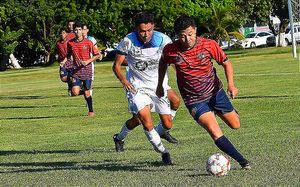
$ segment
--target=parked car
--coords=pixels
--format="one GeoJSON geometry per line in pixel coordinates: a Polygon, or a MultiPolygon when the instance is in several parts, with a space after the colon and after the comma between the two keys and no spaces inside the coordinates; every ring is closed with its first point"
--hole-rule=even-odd
{"type": "MultiPolygon", "coordinates": [[[[230,39],[230,43],[229,48],[237,48],[235,47],[240,46],[240,41],[236,39],[230,39]]],[[[224,50],[228,49],[228,41],[220,41],[220,44],[219,42],[220,47],[224,50]]]]}
{"type": "MultiPolygon", "coordinates": [[[[292,42],[291,33],[291,29],[289,28],[287,28],[285,34],[285,45],[291,44],[292,42]]],[[[276,42],[278,42],[275,40],[278,40],[278,37],[275,37],[274,35],[269,37],[268,37],[266,42],[268,46],[276,46],[276,42]]],[[[300,43],[300,26],[295,26],[294,29],[294,37],[296,42],[300,43]]]]}
{"type": "Polygon", "coordinates": [[[274,46],[276,46],[276,38],[273,34],[273,36],[269,36],[266,41],[266,43],[269,47],[274,46]]]}
{"type": "MultiPolygon", "coordinates": [[[[285,36],[285,40],[286,44],[291,44],[292,42],[291,33],[291,29],[290,27],[286,29],[285,36]]],[[[300,42],[300,25],[298,26],[294,26],[294,37],[296,42],[300,42]]]]}
{"type": "Polygon", "coordinates": [[[260,46],[267,45],[266,41],[268,37],[273,36],[273,34],[269,32],[263,31],[259,32],[254,32],[248,33],[245,38],[245,39],[242,40],[242,47],[245,48],[254,48],[260,46]]]}

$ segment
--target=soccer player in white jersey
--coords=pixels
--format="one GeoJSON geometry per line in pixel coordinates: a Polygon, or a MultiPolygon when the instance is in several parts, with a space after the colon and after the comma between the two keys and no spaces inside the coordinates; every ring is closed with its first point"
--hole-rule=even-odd
{"type": "MultiPolygon", "coordinates": [[[[165,97],[158,98],[155,93],[158,80],[158,66],[162,50],[165,45],[171,42],[170,38],[164,34],[156,31],[154,31],[154,17],[152,14],[145,12],[140,12],[134,17],[135,31],[127,35],[120,43],[117,48],[117,54],[113,66],[113,70],[117,78],[119,79],[125,90],[127,95],[129,106],[129,110],[132,114],[137,115],[143,126],[146,136],[157,152],[161,153],[163,163],[168,165],[172,164],[171,158],[169,152],[162,143],[160,136],[169,131],[172,126],[172,120],[169,100],[168,99],[165,93],[165,97]],[[151,108],[155,106],[155,111],[159,114],[162,124],[155,128],[154,127],[151,114],[151,108]],[[128,70],[125,77],[122,72],[121,66],[125,59],[128,61],[128,70]]],[[[113,137],[116,144],[116,149],[119,145],[123,150],[124,139],[130,130],[126,128],[126,122],[122,128],[121,133],[113,137]]],[[[164,84],[166,89],[168,81],[166,75],[164,84]]],[[[165,91],[167,94],[167,89],[165,91]]]]}

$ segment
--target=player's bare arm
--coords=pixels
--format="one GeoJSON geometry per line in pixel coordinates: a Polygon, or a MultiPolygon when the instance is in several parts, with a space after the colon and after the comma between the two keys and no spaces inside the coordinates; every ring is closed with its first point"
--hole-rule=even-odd
{"type": "Polygon", "coordinates": [[[164,96],[164,90],[162,85],[164,80],[164,79],[168,66],[166,63],[164,63],[162,59],[160,59],[159,66],[159,72],[158,70],[159,75],[158,79],[158,83],[156,91],[156,94],[159,98],[164,96]]]}
{"type": "Polygon", "coordinates": [[[125,59],[125,55],[116,54],[116,57],[112,68],[114,73],[119,80],[123,86],[123,88],[127,91],[136,92],[136,91],[130,82],[128,82],[123,74],[121,69],[121,65],[122,65],[125,59]]]}
{"type": "Polygon", "coordinates": [[[223,63],[223,65],[227,81],[227,91],[230,97],[233,99],[237,96],[238,92],[238,89],[235,87],[233,77],[233,67],[231,62],[229,61],[227,61],[223,63]]]}
{"type": "Polygon", "coordinates": [[[81,64],[85,66],[92,62],[96,60],[100,57],[101,57],[101,54],[100,53],[96,55],[89,59],[82,61],[81,60],[81,64]]]}

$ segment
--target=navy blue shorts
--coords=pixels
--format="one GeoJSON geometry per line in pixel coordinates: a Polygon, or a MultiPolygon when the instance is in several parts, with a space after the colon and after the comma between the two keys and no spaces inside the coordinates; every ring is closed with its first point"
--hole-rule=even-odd
{"type": "Polygon", "coordinates": [[[59,70],[60,72],[60,76],[61,78],[66,76],[71,77],[73,72],[73,70],[72,69],[68,69],[60,66],[59,70]]]}
{"type": "Polygon", "coordinates": [[[81,80],[77,78],[75,78],[73,76],[72,86],[77,86],[81,87],[82,84],[83,88],[85,88],[85,90],[89,90],[91,89],[92,81],[93,80],[81,80]]]}
{"type": "Polygon", "coordinates": [[[213,112],[224,114],[231,112],[234,110],[235,110],[229,99],[226,94],[223,88],[217,94],[213,96],[209,99],[202,102],[197,103],[187,106],[188,109],[190,113],[196,121],[197,121],[202,114],[212,111],[213,112]]]}

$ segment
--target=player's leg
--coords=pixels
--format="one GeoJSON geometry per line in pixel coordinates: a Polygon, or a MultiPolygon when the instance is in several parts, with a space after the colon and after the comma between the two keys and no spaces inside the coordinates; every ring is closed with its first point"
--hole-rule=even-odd
{"type": "Polygon", "coordinates": [[[149,141],[157,152],[161,153],[162,157],[162,160],[164,164],[168,164],[168,165],[172,164],[172,162],[168,150],[164,147],[160,137],[156,130],[155,130],[152,122],[152,118],[150,108],[151,107],[147,106],[138,112],[138,116],[142,123],[144,130],[144,132],[149,141]]]}
{"type": "Polygon", "coordinates": [[[242,167],[246,169],[250,169],[250,167],[249,163],[239,152],[235,147],[223,134],[223,133],[220,128],[215,117],[214,113],[210,112],[206,112],[200,116],[197,122],[208,132],[214,141],[218,148],[230,156],[238,162],[242,167]]]}
{"type": "Polygon", "coordinates": [[[73,96],[71,89],[72,89],[72,84],[70,80],[70,76],[71,76],[70,70],[67,69],[61,66],[60,67],[59,69],[60,73],[60,80],[63,82],[67,83],[68,87],[68,94],[69,96],[73,96]]]}
{"type": "MultiPolygon", "coordinates": [[[[156,132],[157,131],[161,138],[165,139],[166,140],[170,143],[177,144],[178,142],[178,141],[175,137],[171,136],[170,131],[172,127],[172,112],[169,106],[170,106],[169,102],[170,102],[168,98],[167,97],[157,98],[156,94],[155,96],[152,97],[155,104],[155,111],[159,113],[160,115],[160,122],[155,128],[156,132]]],[[[171,92],[171,95],[176,99],[173,99],[173,101],[177,100],[176,97],[171,92]]],[[[178,103],[179,105],[178,101],[174,102],[177,105],[175,106],[179,106],[178,103]]],[[[168,92],[170,90],[169,88],[168,92]]],[[[173,93],[175,93],[174,90],[173,93]]],[[[175,115],[176,111],[174,114],[175,115]]]]}
{"type": "Polygon", "coordinates": [[[80,92],[81,84],[82,86],[82,81],[77,78],[73,77],[71,77],[72,85],[72,95],[74,96],[78,96],[80,92]]]}
{"type": "Polygon", "coordinates": [[[128,119],[124,124],[121,129],[121,131],[113,136],[113,137],[115,144],[115,148],[117,152],[121,152],[124,151],[124,147],[125,141],[126,136],[136,127],[140,125],[141,123],[137,115],[135,114],[133,114],[132,118],[128,119]]]}
{"type": "Polygon", "coordinates": [[[172,119],[175,118],[176,113],[180,105],[180,98],[175,91],[171,88],[170,87],[167,91],[167,96],[170,102],[171,111],[172,119]]]}
{"type": "Polygon", "coordinates": [[[92,117],[92,116],[96,115],[95,114],[93,110],[93,103],[92,96],[90,92],[90,91],[92,87],[92,80],[85,80],[83,81],[84,97],[85,98],[88,108],[88,116],[92,117]]]}
{"type": "Polygon", "coordinates": [[[238,113],[234,110],[231,112],[223,114],[219,112],[217,114],[230,128],[235,129],[239,129],[240,127],[240,119],[238,113]]]}
{"type": "Polygon", "coordinates": [[[207,101],[195,104],[189,107],[189,111],[194,118],[210,135],[215,142],[218,148],[230,156],[238,162],[242,167],[246,169],[250,169],[249,162],[242,156],[231,142],[226,138],[221,130],[216,118],[215,114],[211,110],[213,109],[219,112],[224,114],[234,110],[234,109],[229,100],[225,100],[228,99],[223,89],[214,96],[207,101]]]}

